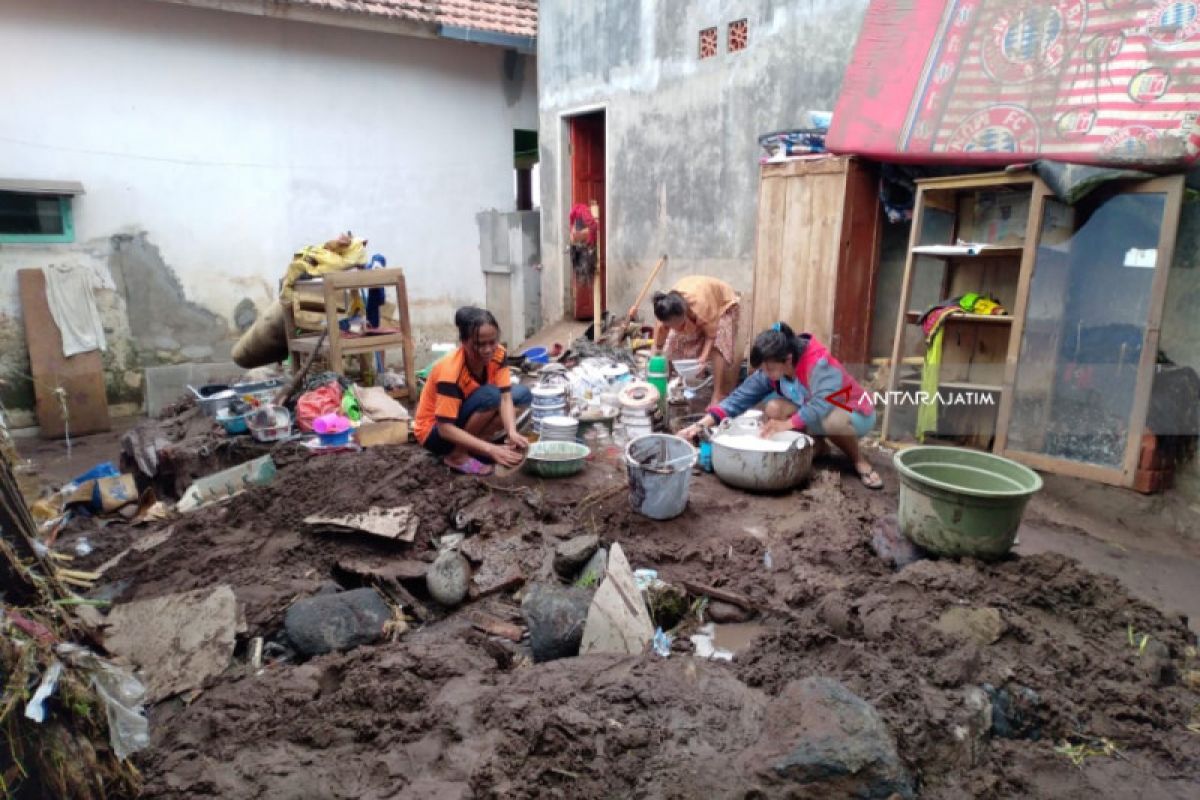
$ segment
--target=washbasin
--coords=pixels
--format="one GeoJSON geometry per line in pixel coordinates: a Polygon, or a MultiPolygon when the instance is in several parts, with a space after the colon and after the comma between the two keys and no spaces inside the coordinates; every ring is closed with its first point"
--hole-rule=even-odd
{"type": "Polygon", "coordinates": [[[938,556],[966,556],[987,560],[1000,559],[1011,550],[1026,506],[1030,497],[1042,488],[1042,479],[1031,469],[1008,459],[988,453],[951,447],[919,446],[897,452],[893,460],[900,476],[899,519],[901,530],[910,540],[938,556]]]}

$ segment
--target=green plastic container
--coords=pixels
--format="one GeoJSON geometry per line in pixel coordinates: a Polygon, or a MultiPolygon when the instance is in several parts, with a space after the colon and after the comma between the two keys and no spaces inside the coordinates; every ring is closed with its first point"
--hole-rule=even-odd
{"type": "Polygon", "coordinates": [[[999,559],[1011,550],[1025,508],[1030,497],[1042,488],[1042,479],[1031,469],[1005,458],[973,450],[948,447],[918,446],[897,452],[893,460],[900,475],[899,518],[901,530],[910,540],[934,554],[944,556],[966,556],[987,560],[999,559]]]}
{"type": "Polygon", "coordinates": [[[658,409],[661,416],[666,419],[667,399],[667,390],[669,378],[668,362],[665,356],[657,355],[649,359],[647,370],[647,381],[659,391],[658,409]]]}

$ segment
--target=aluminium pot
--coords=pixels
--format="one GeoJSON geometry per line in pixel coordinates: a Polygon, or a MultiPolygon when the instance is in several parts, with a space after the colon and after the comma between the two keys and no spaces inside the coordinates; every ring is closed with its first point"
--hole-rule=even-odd
{"type": "Polygon", "coordinates": [[[712,454],[713,470],[721,481],[733,487],[754,492],[768,492],[789,490],[799,485],[811,472],[813,457],[813,439],[805,433],[791,431],[778,433],[763,441],[755,434],[720,432],[712,439],[712,454]],[[769,443],[781,443],[787,446],[776,449],[765,449],[769,443]]]}

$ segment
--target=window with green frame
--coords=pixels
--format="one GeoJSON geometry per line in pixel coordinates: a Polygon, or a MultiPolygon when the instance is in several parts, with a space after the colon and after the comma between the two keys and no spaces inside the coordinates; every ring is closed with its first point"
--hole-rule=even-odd
{"type": "Polygon", "coordinates": [[[14,191],[0,191],[0,243],[74,243],[74,229],[70,196],[52,195],[14,191]]]}

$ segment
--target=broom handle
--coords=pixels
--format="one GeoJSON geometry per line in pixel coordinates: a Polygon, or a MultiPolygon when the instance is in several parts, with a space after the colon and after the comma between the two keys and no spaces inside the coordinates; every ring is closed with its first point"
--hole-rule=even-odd
{"type": "Polygon", "coordinates": [[[668,260],[668,256],[664,254],[655,266],[640,292],[626,319],[626,325],[632,322],[634,314],[645,298],[662,268],[668,260]]]}

